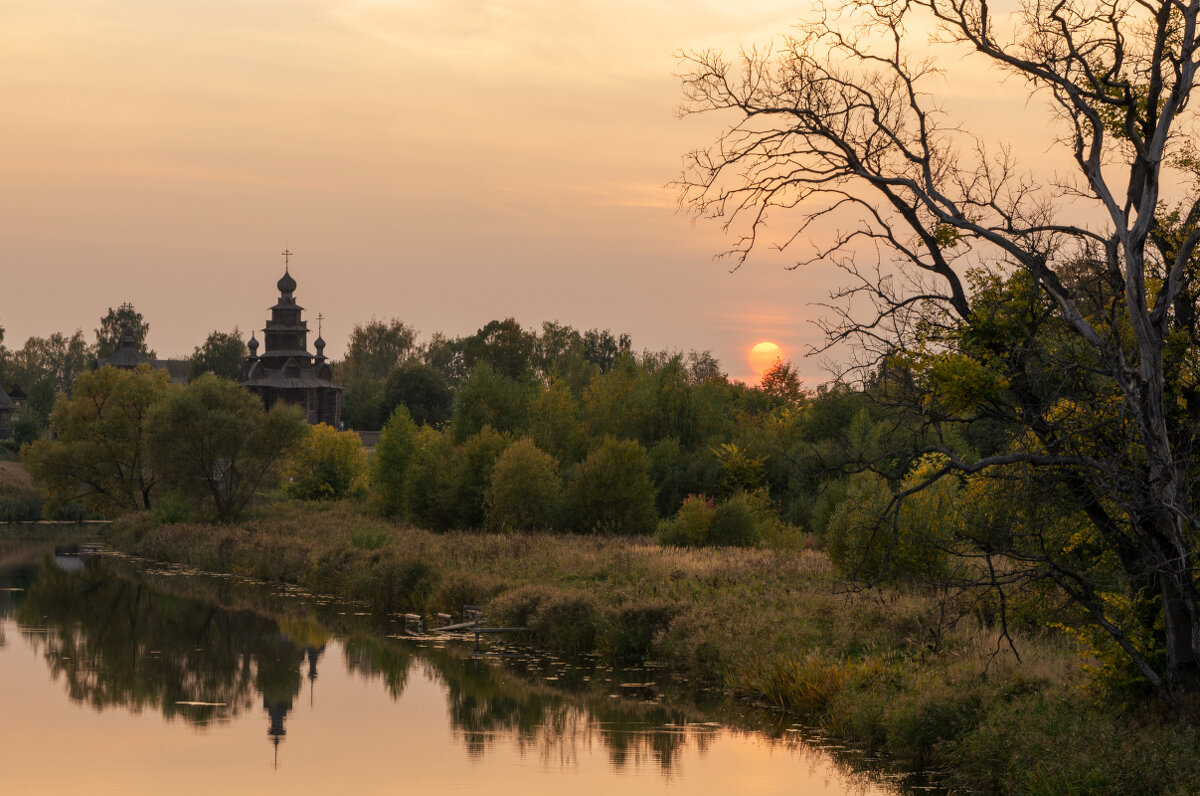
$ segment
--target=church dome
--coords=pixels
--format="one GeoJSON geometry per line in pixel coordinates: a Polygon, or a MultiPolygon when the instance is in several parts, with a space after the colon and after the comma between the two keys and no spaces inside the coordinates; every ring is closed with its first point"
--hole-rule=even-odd
{"type": "Polygon", "coordinates": [[[285,273],[277,283],[277,287],[282,294],[289,294],[294,292],[297,286],[295,281],[290,275],[290,274],[285,267],[285,273]]]}
{"type": "Polygon", "coordinates": [[[259,347],[259,343],[252,332],[252,336],[250,340],[247,345],[251,356],[256,356],[259,347]]]}
{"type": "Polygon", "coordinates": [[[326,344],[322,337],[318,336],[314,342],[314,346],[318,353],[322,353],[326,345],[326,344]]]}

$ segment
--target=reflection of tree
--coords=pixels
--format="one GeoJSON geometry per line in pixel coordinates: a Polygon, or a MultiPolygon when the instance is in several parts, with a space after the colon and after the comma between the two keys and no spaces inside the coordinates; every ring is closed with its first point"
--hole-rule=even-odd
{"type": "Polygon", "coordinates": [[[381,679],[393,700],[399,699],[406,685],[413,657],[411,647],[385,644],[379,640],[357,636],[343,640],[343,649],[346,665],[349,672],[358,674],[366,680],[381,679]]]}
{"type": "Polygon", "coordinates": [[[609,698],[609,688],[601,688],[584,697],[572,696],[560,690],[528,682],[486,662],[468,658],[444,650],[422,649],[422,656],[447,686],[451,725],[461,736],[471,757],[481,757],[500,735],[511,734],[519,750],[537,752],[544,761],[575,762],[578,749],[591,747],[597,740],[605,747],[614,766],[620,769],[632,761],[636,766],[652,761],[666,772],[675,767],[683,750],[691,743],[703,751],[711,738],[711,728],[689,725],[689,717],[668,705],[609,698]]]}
{"type": "Polygon", "coordinates": [[[282,729],[282,720],[301,686],[300,664],[307,654],[314,672],[317,648],[300,649],[273,621],[248,611],[227,611],[207,603],[152,590],[142,582],[117,578],[95,559],[81,573],[67,574],[46,563],[15,614],[28,639],[46,660],[55,678],[63,677],[69,697],[99,710],[116,705],[138,712],[146,708],[159,709],[168,720],[177,717],[198,725],[224,721],[254,705],[256,694],[261,694],[275,730],[282,729]]]}

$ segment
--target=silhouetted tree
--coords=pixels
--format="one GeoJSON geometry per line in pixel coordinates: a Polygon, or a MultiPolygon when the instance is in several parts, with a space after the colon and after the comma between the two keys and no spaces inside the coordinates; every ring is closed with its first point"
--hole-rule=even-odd
{"type": "Polygon", "coordinates": [[[235,327],[232,333],[216,331],[210,333],[202,346],[196,347],[193,354],[189,359],[188,381],[194,380],[204,373],[211,373],[221,378],[236,381],[240,379],[243,361],[249,352],[239,330],[235,327]]]}
{"type": "Polygon", "coordinates": [[[149,350],[146,343],[149,327],[142,314],[135,309],[131,303],[122,303],[116,310],[110,307],[106,315],[101,319],[99,328],[95,329],[95,354],[97,358],[104,359],[110,356],[115,349],[123,327],[127,324],[133,336],[137,350],[153,360],[155,352],[149,350]]]}

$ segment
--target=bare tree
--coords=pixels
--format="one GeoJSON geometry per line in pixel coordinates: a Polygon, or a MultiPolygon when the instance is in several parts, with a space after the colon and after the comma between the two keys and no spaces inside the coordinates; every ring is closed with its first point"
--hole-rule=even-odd
{"type": "Polygon", "coordinates": [[[747,50],[733,64],[714,51],[685,55],[684,113],[734,112],[737,118],[714,145],[686,157],[680,203],[699,216],[720,219],[737,237],[730,254],[739,266],[764,239],[768,217],[796,218],[776,246],[794,246],[830,226],[844,224],[797,263],[834,262],[847,273],[827,329],[829,343],[855,339],[875,364],[907,362],[930,389],[969,369],[989,386],[971,406],[943,406],[945,419],[991,418],[1007,424],[1006,445],[972,461],[945,447],[946,463],[921,484],[951,472],[1030,468],[1058,485],[1073,509],[1089,523],[1097,554],[1113,556],[1128,594],[1154,600],[1161,664],[1106,608],[1102,585],[1086,565],[1033,542],[984,551],[989,565],[1004,554],[1008,572],[988,576],[996,589],[1033,576],[1051,581],[1105,629],[1164,699],[1200,690],[1200,615],[1196,561],[1200,516],[1194,455],[1200,408],[1197,386],[1196,263],[1200,201],[1164,207],[1163,182],[1183,185],[1197,170],[1187,105],[1196,79],[1200,1],[1023,0],[1015,13],[995,14],[987,0],[849,0],[770,50],[747,50]],[[993,151],[947,119],[927,92],[938,71],[919,57],[909,30],[920,18],[934,21],[937,46],[981,56],[1054,110],[1064,175],[1049,180],[1025,173],[1005,145],[993,151]]]}

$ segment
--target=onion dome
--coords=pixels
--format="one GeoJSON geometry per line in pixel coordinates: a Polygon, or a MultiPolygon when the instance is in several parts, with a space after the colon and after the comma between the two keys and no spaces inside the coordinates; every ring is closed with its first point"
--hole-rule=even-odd
{"type": "Polygon", "coordinates": [[[318,336],[314,342],[314,346],[318,354],[319,355],[323,355],[323,351],[326,345],[326,344],[322,337],[318,336]]]}
{"type": "Polygon", "coordinates": [[[247,344],[249,350],[250,356],[257,356],[257,351],[259,347],[259,343],[256,339],[252,331],[252,336],[250,341],[247,344]]]}
{"type": "Polygon", "coordinates": [[[290,274],[285,266],[285,273],[278,282],[277,285],[278,290],[283,294],[290,294],[294,292],[297,286],[295,281],[290,275],[290,274]]]}

